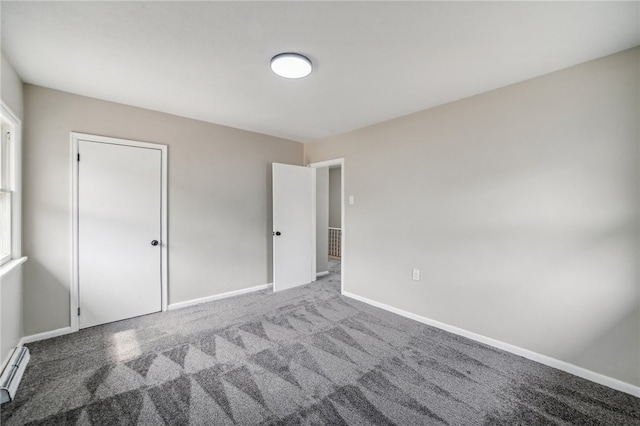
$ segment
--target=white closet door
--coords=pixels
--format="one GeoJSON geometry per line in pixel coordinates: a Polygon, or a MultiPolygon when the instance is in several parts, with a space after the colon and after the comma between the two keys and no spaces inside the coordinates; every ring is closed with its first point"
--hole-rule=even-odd
{"type": "Polygon", "coordinates": [[[161,283],[161,224],[162,154],[160,150],[80,140],[78,146],[80,156],[78,174],[78,232],[79,304],[80,310],[79,327],[83,328],[160,311],[162,294],[161,283]]]}

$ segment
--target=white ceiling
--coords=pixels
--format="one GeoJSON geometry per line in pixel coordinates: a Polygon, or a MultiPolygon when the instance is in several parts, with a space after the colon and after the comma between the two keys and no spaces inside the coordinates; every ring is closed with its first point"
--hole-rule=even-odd
{"type": "Polygon", "coordinates": [[[240,2],[17,2],[2,0],[2,50],[25,82],[88,96],[305,142],[344,132],[494,89],[640,45],[640,2],[626,2],[240,2]],[[269,61],[275,53],[297,51],[311,58],[316,68],[311,76],[298,80],[284,80],[270,72],[269,61]]]}

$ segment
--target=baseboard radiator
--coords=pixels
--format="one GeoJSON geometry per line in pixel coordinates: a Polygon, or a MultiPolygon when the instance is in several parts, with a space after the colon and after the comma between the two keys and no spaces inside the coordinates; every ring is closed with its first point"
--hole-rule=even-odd
{"type": "Polygon", "coordinates": [[[13,352],[8,363],[0,376],[0,404],[11,401],[15,398],[16,392],[30,358],[29,350],[25,347],[16,347],[13,352]]]}
{"type": "Polygon", "coordinates": [[[339,258],[341,257],[341,228],[337,228],[329,227],[329,240],[328,244],[329,252],[329,256],[339,258]]]}

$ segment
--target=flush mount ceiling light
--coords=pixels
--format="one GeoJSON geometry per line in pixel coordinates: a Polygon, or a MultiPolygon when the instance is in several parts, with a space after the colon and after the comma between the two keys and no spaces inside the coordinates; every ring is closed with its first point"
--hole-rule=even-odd
{"type": "Polygon", "coordinates": [[[293,79],[302,78],[308,76],[312,70],[312,62],[306,57],[296,53],[282,53],[272,57],[270,66],[273,72],[282,77],[293,79]]]}

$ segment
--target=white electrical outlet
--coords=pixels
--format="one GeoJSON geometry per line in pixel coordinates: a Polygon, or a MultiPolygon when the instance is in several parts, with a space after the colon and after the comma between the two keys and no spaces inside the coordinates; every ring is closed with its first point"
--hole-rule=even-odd
{"type": "Polygon", "coordinates": [[[420,280],[420,270],[415,268],[412,270],[412,274],[413,280],[417,281],[420,280]]]}

